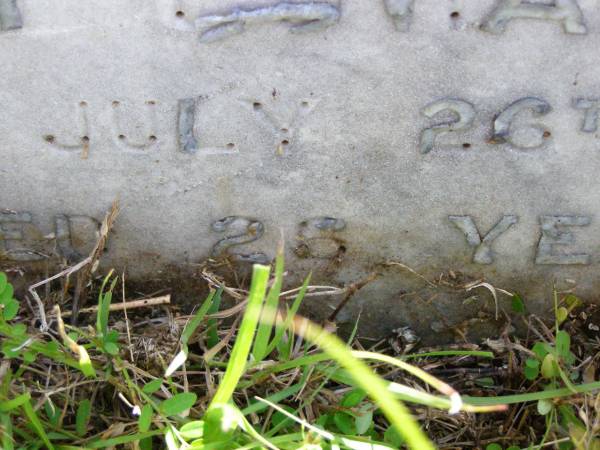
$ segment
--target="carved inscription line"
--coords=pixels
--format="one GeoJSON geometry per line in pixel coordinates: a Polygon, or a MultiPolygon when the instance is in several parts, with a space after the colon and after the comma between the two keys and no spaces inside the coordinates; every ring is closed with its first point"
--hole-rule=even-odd
{"type": "Polygon", "coordinates": [[[338,257],[347,251],[343,241],[335,236],[335,233],[345,230],[346,226],[346,222],[342,219],[324,216],[302,221],[298,227],[298,238],[300,242],[293,251],[298,257],[305,258],[312,258],[329,259],[338,257]]]}
{"type": "Polygon", "coordinates": [[[229,143],[224,147],[201,147],[199,141],[194,132],[194,127],[196,115],[197,105],[201,98],[190,97],[178,100],[178,117],[177,121],[178,135],[178,147],[181,152],[190,154],[194,154],[201,150],[205,154],[237,154],[239,152],[234,143],[229,143]]]}
{"type": "Polygon", "coordinates": [[[468,245],[476,248],[473,258],[473,262],[481,264],[491,264],[493,261],[493,255],[491,247],[493,241],[509,229],[510,227],[518,222],[518,217],[514,215],[506,215],[482,238],[471,216],[451,216],[447,217],[453,224],[465,234],[468,245]]]}
{"type": "Polygon", "coordinates": [[[150,100],[145,102],[145,116],[144,125],[147,138],[142,142],[134,142],[128,137],[122,126],[122,107],[121,102],[115,100],[112,103],[112,110],[113,122],[112,126],[115,137],[120,144],[127,148],[134,150],[146,150],[157,142],[157,139],[155,131],[155,111],[156,101],[150,100]]]}
{"type": "Polygon", "coordinates": [[[329,3],[320,2],[298,3],[291,3],[283,2],[272,6],[260,7],[252,9],[235,9],[226,15],[207,15],[196,18],[195,25],[200,33],[199,42],[214,42],[244,32],[246,24],[258,24],[283,21],[292,23],[291,32],[308,32],[327,28],[339,20],[340,13],[337,7],[329,3]]]}
{"type": "MultiPolygon", "coordinates": [[[[0,210],[0,253],[15,261],[30,262],[37,261],[49,258],[50,254],[43,253],[37,250],[25,248],[27,229],[35,229],[38,237],[34,238],[38,244],[55,241],[59,254],[70,262],[82,259],[82,254],[76,250],[74,243],[76,233],[73,230],[73,225],[80,230],[85,229],[93,234],[90,238],[91,242],[96,242],[101,225],[99,221],[89,216],[77,215],[70,216],[59,214],[54,217],[55,232],[41,238],[41,233],[33,223],[32,214],[28,212],[19,212],[7,210],[0,210]]],[[[84,244],[83,239],[78,235],[78,241],[84,244]]]]}
{"type": "MultiPolygon", "coordinates": [[[[526,97],[516,101],[507,107],[502,113],[498,115],[494,122],[494,131],[491,142],[495,144],[509,142],[514,146],[518,146],[510,138],[510,126],[515,116],[523,110],[531,110],[536,115],[541,116],[546,114],[552,110],[551,106],[544,100],[532,97],[526,97]]],[[[545,130],[541,129],[538,142],[520,147],[527,148],[534,148],[543,145],[543,134],[545,130]]]]}
{"type": "MultiPolygon", "coordinates": [[[[589,265],[592,257],[586,253],[570,253],[566,250],[557,248],[575,243],[575,235],[567,228],[587,226],[592,222],[588,216],[564,215],[543,215],[539,217],[541,236],[536,250],[535,263],[541,265],[589,265]]],[[[293,252],[299,257],[305,258],[338,259],[346,252],[345,241],[335,235],[346,229],[346,222],[342,219],[326,216],[303,220],[299,225],[298,236],[299,243],[293,252]]],[[[264,235],[265,227],[261,221],[240,216],[228,216],[214,222],[211,227],[213,231],[228,234],[212,247],[211,258],[233,257],[238,262],[269,263],[271,259],[263,252],[243,253],[230,253],[230,248],[257,241],[264,235]]],[[[0,251],[4,256],[16,261],[39,261],[50,256],[39,251],[23,247],[26,237],[34,226],[31,213],[6,210],[0,210],[0,251]]],[[[100,222],[89,216],[59,214],[54,217],[55,233],[42,237],[38,229],[34,235],[36,243],[55,241],[60,255],[71,261],[81,258],[82,253],[76,250],[75,241],[86,243],[81,237],[75,238],[74,228],[87,235],[92,232],[91,242],[95,242],[100,229],[100,222]]],[[[494,261],[492,243],[519,221],[517,215],[505,215],[482,237],[472,217],[468,215],[449,215],[448,220],[463,233],[469,246],[474,248],[473,263],[490,264],[494,261]]]]}
{"type": "MultiPolygon", "coordinates": [[[[530,111],[537,116],[547,115],[553,109],[545,100],[533,97],[526,97],[513,102],[496,117],[493,123],[493,134],[487,144],[500,144],[507,143],[516,148],[529,149],[538,148],[542,146],[551,133],[541,125],[531,125],[528,133],[528,141],[519,143],[511,138],[511,126],[517,115],[524,111],[530,111]]],[[[420,152],[425,155],[433,149],[437,135],[449,132],[464,131],[471,128],[476,114],[475,108],[471,103],[458,99],[443,99],[431,103],[422,110],[422,114],[430,119],[443,112],[451,112],[456,119],[443,123],[434,125],[422,131],[420,141],[420,152]]],[[[589,121],[597,121],[592,105],[588,111],[591,116],[585,120],[589,121]]],[[[464,144],[464,148],[470,148],[471,144],[464,144]]]]}
{"type": "Polygon", "coordinates": [[[20,11],[16,2],[18,0],[0,0],[0,31],[5,31],[17,29],[22,28],[23,24],[21,15],[20,11]]]}
{"type": "Polygon", "coordinates": [[[537,19],[558,21],[562,23],[563,28],[566,33],[575,34],[587,34],[587,28],[584,22],[581,10],[575,0],[556,0],[552,5],[536,3],[520,0],[500,0],[499,4],[489,15],[481,25],[481,29],[488,32],[498,34],[504,32],[508,23],[514,19],[537,19]]]}
{"type": "MultiPolygon", "coordinates": [[[[573,233],[564,229],[568,227],[578,227],[590,225],[591,221],[589,217],[568,215],[541,215],[540,220],[541,236],[537,248],[535,263],[541,265],[589,265],[591,261],[590,255],[582,253],[575,253],[557,252],[556,247],[575,243],[575,237],[573,233]]],[[[473,262],[480,264],[491,264],[493,260],[492,243],[512,226],[518,222],[518,217],[514,215],[506,215],[482,238],[471,216],[464,216],[452,215],[447,218],[465,235],[468,245],[475,248],[473,262]]]]}
{"type": "MultiPolygon", "coordinates": [[[[345,252],[345,247],[341,239],[334,237],[334,233],[345,230],[346,224],[345,220],[324,216],[302,221],[299,225],[298,241],[300,241],[294,252],[298,257],[307,258],[331,259],[339,256],[345,252]]],[[[262,222],[255,219],[238,216],[229,216],[212,223],[212,230],[221,233],[230,232],[230,235],[220,240],[212,247],[211,254],[212,258],[232,257],[235,261],[266,264],[270,262],[269,256],[261,252],[255,252],[248,254],[228,252],[233,247],[256,241],[264,235],[265,228],[262,222]]]]}
{"type": "Polygon", "coordinates": [[[581,131],[588,133],[593,133],[597,131],[598,127],[598,123],[600,108],[600,99],[596,98],[577,98],[573,100],[573,108],[584,110],[584,119],[581,127],[581,131]]]}
{"type": "MultiPolygon", "coordinates": [[[[553,4],[544,4],[521,0],[498,0],[497,4],[482,22],[481,30],[499,35],[504,32],[508,23],[515,19],[532,19],[556,21],[561,23],[565,32],[572,34],[587,34],[587,28],[584,21],[582,12],[576,0],[555,0],[553,4]]],[[[397,31],[404,32],[409,31],[413,13],[414,0],[383,0],[386,12],[391,16],[397,31]]]]}
{"type": "MultiPolygon", "coordinates": [[[[546,100],[535,97],[524,97],[513,102],[493,119],[491,139],[486,140],[486,144],[508,144],[514,148],[527,149],[541,148],[553,134],[540,123],[532,124],[519,130],[518,137],[514,137],[513,123],[520,114],[529,111],[534,116],[544,116],[552,111],[552,107],[546,100]]],[[[422,109],[421,114],[432,120],[444,113],[452,117],[423,129],[419,139],[419,152],[425,155],[433,150],[440,135],[467,131],[473,127],[477,112],[473,104],[462,99],[444,98],[431,103],[422,109]]],[[[240,103],[250,108],[256,119],[266,123],[274,134],[277,155],[284,155],[286,147],[290,148],[297,135],[298,127],[321,99],[311,97],[302,99],[294,110],[286,117],[276,114],[256,99],[241,98],[240,103]]],[[[239,147],[233,142],[218,146],[202,146],[194,127],[203,96],[178,99],[177,118],[177,138],[179,151],[190,154],[239,154],[239,147]]],[[[146,100],[143,121],[147,136],[144,141],[132,141],[123,130],[124,112],[119,101],[112,101],[112,116],[111,125],[114,138],[120,145],[130,150],[143,151],[150,149],[157,143],[158,138],[155,132],[157,120],[156,113],[156,100],[146,100]]],[[[87,101],[81,101],[76,106],[76,119],[78,126],[69,140],[51,133],[43,135],[43,139],[57,149],[72,152],[80,151],[82,158],[87,158],[91,142],[87,101]]],[[[583,111],[583,119],[580,129],[585,133],[597,132],[600,118],[600,99],[596,97],[578,97],[571,100],[571,107],[583,111]]],[[[463,143],[464,149],[471,148],[471,143],[463,143]]]]}
{"type": "Polygon", "coordinates": [[[557,216],[545,215],[540,217],[541,235],[535,262],[538,264],[581,265],[586,265],[590,264],[590,256],[586,254],[560,254],[555,252],[555,246],[571,244],[575,242],[575,238],[572,232],[563,230],[566,227],[588,226],[591,221],[589,217],[579,216],[557,216]]]}
{"type": "Polygon", "coordinates": [[[422,110],[422,114],[429,118],[433,118],[440,113],[446,111],[453,113],[456,117],[454,120],[446,123],[438,124],[424,130],[421,135],[420,152],[423,154],[427,154],[433,149],[436,136],[441,133],[465,130],[471,127],[476,114],[474,106],[466,101],[455,99],[447,99],[435,102],[427,106],[422,110]]]}
{"type": "Polygon", "coordinates": [[[396,30],[401,32],[405,32],[409,31],[412,17],[414,0],[384,0],[384,5],[387,12],[391,17],[394,23],[396,30]]]}

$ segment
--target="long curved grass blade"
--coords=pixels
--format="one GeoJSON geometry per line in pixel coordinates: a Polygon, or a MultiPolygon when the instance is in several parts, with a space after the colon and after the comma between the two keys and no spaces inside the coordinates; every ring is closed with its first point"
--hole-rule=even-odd
{"type": "Polygon", "coordinates": [[[385,381],[381,379],[363,362],[352,355],[352,351],[347,348],[345,343],[319,326],[302,317],[295,317],[293,321],[295,330],[302,330],[302,337],[320,348],[341,366],[345,368],[358,386],[362,388],[378,405],[391,424],[395,426],[410,448],[421,450],[431,450],[435,448],[433,444],[427,437],[402,403],[391,396],[385,381]]]}
{"type": "Polygon", "coordinates": [[[260,315],[261,309],[266,291],[270,270],[268,266],[256,264],[253,267],[253,276],[246,309],[224,376],[211,402],[211,405],[222,404],[228,403],[239,381],[246,368],[248,356],[252,343],[260,315]]]}

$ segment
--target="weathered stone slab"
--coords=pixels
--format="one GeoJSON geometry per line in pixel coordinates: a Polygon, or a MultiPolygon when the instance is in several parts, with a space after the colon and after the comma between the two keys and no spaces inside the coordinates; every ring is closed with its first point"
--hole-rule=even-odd
{"type": "MultiPolygon", "coordinates": [[[[485,289],[465,292],[465,281],[480,278],[505,289],[519,289],[540,311],[549,308],[552,282],[593,299],[600,260],[600,133],[600,11],[597,0],[449,0],[299,1],[197,0],[0,0],[0,130],[1,242],[6,263],[26,268],[63,258],[74,260],[86,253],[106,208],[118,196],[123,207],[103,265],[126,267],[133,277],[228,256],[240,265],[271,260],[281,228],[287,238],[290,280],[314,269],[318,282],[349,283],[377,270],[382,276],[362,289],[337,319],[351,323],[362,309],[366,333],[383,334],[395,326],[411,324],[423,333],[450,330],[478,310],[495,310],[485,289]],[[430,284],[407,269],[389,262],[405,264],[429,280],[430,284]]],[[[311,298],[314,311],[328,314],[340,298],[311,298]]]]}

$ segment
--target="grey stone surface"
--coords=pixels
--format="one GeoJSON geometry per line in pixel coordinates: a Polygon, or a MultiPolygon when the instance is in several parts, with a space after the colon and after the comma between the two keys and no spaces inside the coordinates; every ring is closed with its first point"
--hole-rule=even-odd
{"type": "MultiPolygon", "coordinates": [[[[406,324],[429,336],[481,321],[483,331],[492,330],[481,311],[495,311],[486,288],[464,289],[467,281],[483,279],[503,289],[522,291],[532,310],[550,309],[552,283],[593,300],[598,290],[597,274],[600,263],[600,145],[598,123],[600,104],[600,3],[596,0],[521,1],[517,0],[345,0],[339,1],[163,0],[0,0],[0,209],[4,262],[26,269],[67,258],[74,261],[88,251],[98,222],[116,196],[123,207],[102,265],[128,268],[131,277],[156,276],[175,266],[193,267],[208,257],[229,257],[240,265],[272,259],[281,228],[287,238],[289,278],[296,281],[312,268],[318,282],[338,285],[354,282],[377,270],[382,276],[362,289],[337,318],[351,324],[362,310],[363,333],[374,336],[406,324]]],[[[322,316],[328,314],[341,298],[311,297],[309,307],[322,316]]],[[[500,295],[501,306],[506,307],[508,297],[500,295]]]]}

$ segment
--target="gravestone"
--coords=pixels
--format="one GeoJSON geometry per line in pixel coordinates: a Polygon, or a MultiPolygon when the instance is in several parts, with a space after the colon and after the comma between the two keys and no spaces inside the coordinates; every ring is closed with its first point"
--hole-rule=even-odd
{"type": "MultiPolygon", "coordinates": [[[[426,337],[480,324],[488,332],[495,315],[494,301],[485,286],[467,290],[469,282],[482,280],[510,292],[521,291],[531,311],[551,310],[552,284],[592,300],[598,290],[597,272],[600,265],[600,51],[600,12],[598,0],[325,0],[321,1],[235,0],[0,0],[0,127],[1,243],[4,266],[32,270],[82,258],[93,244],[98,225],[114,198],[120,198],[121,211],[102,266],[125,268],[133,279],[226,257],[239,267],[272,260],[282,229],[286,240],[289,281],[298,281],[311,269],[318,284],[348,285],[376,272],[379,277],[361,288],[335,319],[352,325],[360,313],[364,335],[384,335],[396,326],[409,325],[426,337]]],[[[306,305],[321,317],[327,316],[343,297],[315,296],[306,305]]],[[[510,297],[498,290],[499,307],[509,309],[510,297]]]]}

